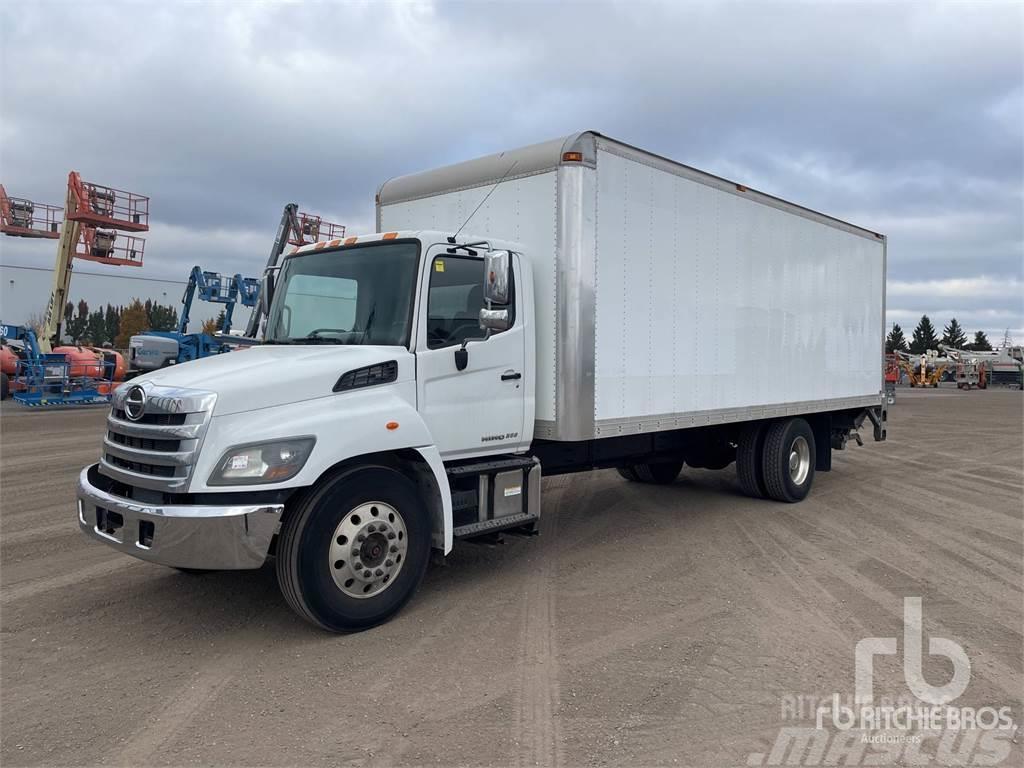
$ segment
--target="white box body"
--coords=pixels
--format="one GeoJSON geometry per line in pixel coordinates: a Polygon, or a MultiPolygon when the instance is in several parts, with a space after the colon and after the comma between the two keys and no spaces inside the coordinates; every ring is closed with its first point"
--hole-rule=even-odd
{"type": "Polygon", "coordinates": [[[378,192],[377,231],[430,229],[456,232],[479,206],[463,233],[518,242],[533,268],[536,295],[536,438],[579,440],[879,404],[882,395],[886,256],[883,236],[590,132],[585,133],[386,182],[378,192]]]}

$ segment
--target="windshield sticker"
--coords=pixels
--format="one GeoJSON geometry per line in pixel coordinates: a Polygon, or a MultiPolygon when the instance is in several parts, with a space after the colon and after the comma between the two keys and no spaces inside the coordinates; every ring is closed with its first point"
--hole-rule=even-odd
{"type": "Polygon", "coordinates": [[[441,273],[445,272],[445,262],[438,258],[435,262],[435,271],[441,273]]]}

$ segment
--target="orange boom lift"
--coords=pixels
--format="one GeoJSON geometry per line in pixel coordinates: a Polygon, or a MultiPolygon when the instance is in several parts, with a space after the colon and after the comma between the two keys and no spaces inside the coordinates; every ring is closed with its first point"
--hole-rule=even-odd
{"type": "Polygon", "coordinates": [[[114,188],[83,181],[76,171],[69,172],[64,220],[60,235],[52,289],[38,345],[43,353],[50,352],[55,344],[60,344],[62,316],[68,297],[74,257],[100,263],[123,266],[142,266],[145,240],[122,232],[144,232],[148,230],[149,198],[114,188]]]}

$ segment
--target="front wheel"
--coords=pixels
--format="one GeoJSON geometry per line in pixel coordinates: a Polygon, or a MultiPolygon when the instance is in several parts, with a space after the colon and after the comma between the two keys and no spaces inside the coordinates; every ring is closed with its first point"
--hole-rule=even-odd
{"type": "Polygon", "coordinates": [[[770,498],[780,501],[792,503],[800,501],[808,495],[814,480],[816,451],[813,432],[809,424],[801,417],[772,423],[766,430],[763,449],[763,475],[765,490],[770,498]]]}
{"type": "Polygon", "coordinates": [[[323,483],[288,512],[279,537],[276,564],[279,585],[289,606],[305,619],[335,633],[359,631],[383,623],[399,611],[412,596],[422,580],[429,558],[431,531],[429,515],[411,480],[391,468],[374,466],[350,470],[323,483]]]}

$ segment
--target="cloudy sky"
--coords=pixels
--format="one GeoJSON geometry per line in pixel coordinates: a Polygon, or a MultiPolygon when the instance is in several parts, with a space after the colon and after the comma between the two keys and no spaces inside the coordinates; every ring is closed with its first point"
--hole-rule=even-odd
{"type": "MultiPolygon", "coordinates": [[[[356,231],[373,231],[373,192],[386,178],[590,128],[889,235],[889,318],[909,331],[923,311],[940,327],[955,315],[968,330],[985,329],[995,343],[1007,328],[1024,343],[1024,135],[1024,10],[1012,3],[906,4],[750,4],[705,2],[588,4],[182,3],[121,4],[41,1],[0,6],[0,179],[10,194],[62,204],[66,173],[151,195],[152,225],[146,248],[146,276],[184,278],[191,265],[256,274],[267,256],[283,203],[292,200],[356,231]]],[[[51,264],[53,243],[2,238],[0,255],[7,264],[51,264]]]]}

